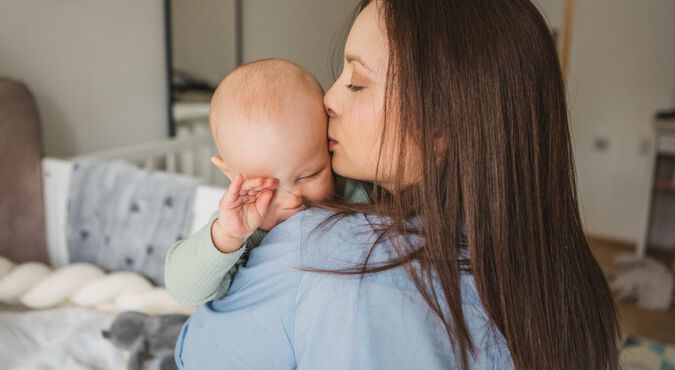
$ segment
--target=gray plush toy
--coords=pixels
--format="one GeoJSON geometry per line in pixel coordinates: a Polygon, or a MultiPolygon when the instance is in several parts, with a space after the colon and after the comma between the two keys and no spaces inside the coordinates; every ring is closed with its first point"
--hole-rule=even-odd
{"type": "Polygon", "coordinates": [[[138,312],[129,311],[119,314],[112,323],[110,329],[102,332],[103,336],[111,341],[116,347],[129,352],[128,370],[178,370],[174,360],[174,348],[183,324],[189,316],[177,314],[151,316],[138,312]]]}

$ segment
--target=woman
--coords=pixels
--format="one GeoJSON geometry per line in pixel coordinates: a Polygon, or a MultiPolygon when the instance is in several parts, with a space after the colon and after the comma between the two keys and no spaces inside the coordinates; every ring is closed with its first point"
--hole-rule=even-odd
{"type": "MultiPolygon", "coordinates": [[[[425,246],[416,256],[427,269],[436,271],[451,313],[444,317],[434,296],[426,301],[443,318],[449,338],[462,349],[473,348],[462,322],[457,266],[451,262],[459,257],[459,225],[462,219],[467,226],[471,268],[484,307],[507,341],[516,369],[617,369],[619,334],[612,299],[602,274],[587,245],[578,212],[564,88],[554,43],[544,20],[529,0],[477,0],[469,1],[385,1],[375,4],[365,1],[345,49],[346,63],[343,73],[324,99],[330,118],[329,134],[336,142],[332,166],[339,175],[378,183],[389,189],[398,189],[418,180],[405,202],[402,197],[378,203],[384,214],[393,218],[400,234],[405,214],[421,214],[425,246]],[[388,143],[373,155],[378,142],[388,143]]],[[[422,291],[424,287],[423,274],[412,275],[422,291]]]]}
{"type": "Polygon", "coordinates": [[[374,183],[372,206],[331,205],[336,214],[314,209],[300,213],[273,229],[261,246],[252,252],[247,267],[240,270],[226,298],[201,306],[185,327],[176,349],[177,363],[183,368],[302,369],[618,369],[619,333],[611,295],[584,238],[577,205],[564,89],[553,41],[542,17],[529,0],[423,1],[415,0],[363,1],[346,43],[344,70],[325,98],[334,171],[343,176],[374,183]]]}

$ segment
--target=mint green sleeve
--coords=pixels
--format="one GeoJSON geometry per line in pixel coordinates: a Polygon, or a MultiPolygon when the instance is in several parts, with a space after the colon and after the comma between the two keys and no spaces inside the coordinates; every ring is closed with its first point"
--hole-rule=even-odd
{"type": "Polygon", "coordinates": [[[337,176],[336,180],[337,184],[336,189],[339,193],[338,196],[345,201],[355,204],[365,204],[371,202],[367,185],[365,183],[355,180],[335,175],[337,176]]]}
{"type": "Polygon", "coordinates": [[[202,228],[187,239],[176,242],[168,251],[165,261],[165,284],[168,291],[173,298],[181,304],[198,305],[224,296],[229,288],[233,277],[240,265],[245,263],[244,252],[248,249],[258,246],[266,233],[259,229],[247,240],[245,245],[232,253],[224,253],[218,250],[213,243],[211,236],[211,226],[218,216],[217,210],[202,228]]]}

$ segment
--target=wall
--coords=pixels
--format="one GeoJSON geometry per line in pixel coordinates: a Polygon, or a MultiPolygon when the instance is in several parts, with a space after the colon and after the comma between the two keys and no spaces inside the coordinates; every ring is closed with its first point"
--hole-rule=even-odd
{"type": "Polygon", "coordinates": [[[233,69],[236,65],[235,11],[234,0],[193,0],[187,1],[173,0],[172,5],[172,45],[173,63],[174,69],[185,71],[197,78],[206,80],[212,84],[217,85],[227,73],[233,69]]]}
{"type": "Polygon", "coordinates": [[[542,13],[547,21],[550,27],[555,28],[562,28],[564,21],[564,16],[566,0],[532,0],[532,1],[542,13]]]}
{"type": "Polygon", "coordinates": [[[544,16],[550,28],[556,32],[555,35],[557,47],[560,54],[562,49],[563,27],[564,25],[565,7],[567,0],[531,0],[544,16]]]}
{"type": "Polygon", "coordinates": [[[341,51],[345,44],[340,38],[347,33],[352,12],[356,5],[355,0],[245,0],[243,4],[243,62],[268,57],[280,57],[289,59],[305,67],[315,75],[325,88],[329,88],[334,80],[331,70],[331,66],[335,60],[332,55],[334,50],[341,51]]]}
{"type": "Polygon", "coordinates": [[[41,116],[43,129],[43,145],[47,156],[68,156],[167,136],[167,119],[163,16],[163,2],[159,0],[120,0],[116,1],[81,0],[42,1],[36,0],[3,0],[0,6],[0,75],[24,80],[35,95],[41,116]]]}
{"type": "MultiPolygon", "coordinates": [[[[0,76],[8,76],[24,80],[34,92],[42,118],[44,150],[47,156],[70,156],[165,137],[167,133],[167,119],[163,16],[163,2],[159,0],[134,1],[68,0],[49,2],[34,0],[3,0],[0,13],[0,76]]],[[[343,45],[339,39],[345,32],[355,0],[245,0],[243,10],[243,61],[275,56],[288,58],[306,67],[316,75],[325,87],[332,85],[331,63],[334,49],[340,52],[343,45]]],[[[234,26],[230,12],[209,11],[211,21],[188,22],[212,33],[234,26]]],[[[232,67],[227,61],[220,70],[215,63],[203,77],[214,80],[232,67]]],[[[217,49],[209,43],[199,50],[210,50],[212,62],[221,60],[220,50],[229,50],[231,41],[229,37],[223,49],[217,49]]],[[[231,9],[233,0],[225,0],[227,9],[231,9]]],[[[189,2],[177,2],[181,7],[189,2]]]]}
{"type": "Polygon", "coordinates": [[[675,3],[671,0],[654,0],[646,2],[637,2],[629,0],[576,0],[570,59],[569,92],[571,125],[575,148],[582,216],[589,234],[634,243],[641,233],[646,213],[649,187],[653,118],[655,110],[675,106],[675,50],[673,46],[675,3]],[[606,138],[608,145],[606,150],[595,149],[595,142],[606,138]]]}

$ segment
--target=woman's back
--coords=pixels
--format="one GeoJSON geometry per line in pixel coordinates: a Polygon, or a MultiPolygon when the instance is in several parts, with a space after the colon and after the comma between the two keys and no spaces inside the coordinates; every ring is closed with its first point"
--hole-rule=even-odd
{"type": "MultiPolygon", "coordinates": [[[[177,363],[187,369],[267,369],[271,368],[306,369],[454,369],[457,364],[441,321],[430,309],[410,280],[404,269],[400,267],[361,277],[357,275],[339,275],[304,271],[299,268],[338,270],[361,264],[376,237],[363,214],[346,217],[325,228],[316,228],[329,214],[323,211],[312,209],[300,213],[273,229],[260,247],[253,250],[247,265],[238,272],[228,293],[224,298],[201,306],[186,324],[176,349],[177,363]]],[[[463,275],[462,280],[462,300],[465,318],[477,351],[470,364],[475,369],[512,369],[511,358],[502,337],[486,316],[470,275],[463,275]]],[[[386,243],[377,247],[370,262],[384,261],[392,255],[386,243]]]]}

